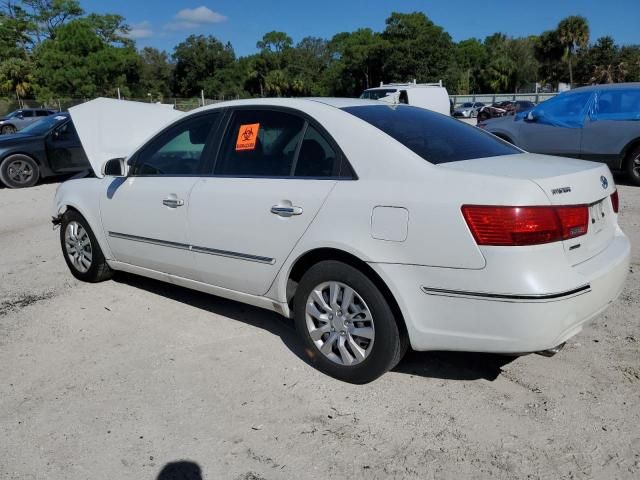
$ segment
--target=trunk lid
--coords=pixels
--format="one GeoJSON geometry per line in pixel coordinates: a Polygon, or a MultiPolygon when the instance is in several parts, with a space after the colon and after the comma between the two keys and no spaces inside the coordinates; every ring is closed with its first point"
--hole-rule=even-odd
{"type": "Polygon", "coordinates": [[[611,172],[605,164],[574,159],[535,154],[524,153],[518,154],[448,163],[438,165],[441,167],[473,173],[519,179],[527,179],[538,185],[546,195],[551,205],[589,205],[589,224],[587,234],[562,242],[568,259],[571,265],[576,265],[596,255],[605,249],[613,239],[617,223],[617,216],[613,211],[610,196],[616,189],[611,172]]]}

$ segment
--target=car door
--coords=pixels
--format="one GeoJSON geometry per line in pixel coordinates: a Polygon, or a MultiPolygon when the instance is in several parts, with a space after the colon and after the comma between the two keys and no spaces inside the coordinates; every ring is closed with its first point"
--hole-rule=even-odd
{"type": "Polygon", "coordinates": [[[172,125],[159,134],[130,159],[131,167],[127,177],[106,178],[100,204],[103,227],[113,256],[118,261],[161,272],[192,279],[197,277],[189,246],[187,216],[192,189],[202,172],[210,139],[214,136],[219,112],[207,112],[188,117],[172,125]]]}
{"type": "Polygon", "coordinates": [[[338,148],[318,124],[294,112],[270,109],[238,109],[230,113],[211,177],[201,179],[194,188],[189,209],[189,220],[192,249],[204,283],[255,295],[261,295],[266,293],[282,265],[317,213],[338,179],[344,177],[343,157],[338,148]]]}
{"type": "Polygon", "coordinates": [[[621,169],[622,153],[625,147],[634,139],[640,136],[640,89],[623,89],[617,88],[604,90],[597,92],[595,100],[585,123],[581,156],[585,159],[605,162],[613,169],[621,169]]]}
{"type": "Polygon", "coordinates": [[[516,142],[518,146],[530,152],[579,158],[581,152],[582,130],[592,96],[592,91],[563,94],[542,103],[533,110],[533,119],[529,120],[524,116],[519,131],[519,137],[516,142]]]}
{"type": "Polygon", "coordinates": [[[52,171],[61,173],[77,171],[86,168],[90,168],[87,157],[82,146],[74,125],[72,121],[68,120],[61,125],[57,127],[46,137],[45,142],[47,158],[52,171]]]}

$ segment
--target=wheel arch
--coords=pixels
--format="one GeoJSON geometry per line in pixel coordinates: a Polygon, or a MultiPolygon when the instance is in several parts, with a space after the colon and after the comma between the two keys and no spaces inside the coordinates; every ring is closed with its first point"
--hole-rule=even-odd
{"type": "Polygon", "coordinates": [[[30,152],[19,150],[15,151],[9,151],[4,153],[1,158],[0,162],[4,161],[7,158],[14,155],[22,155],[26,156],[30,158],[37,163],[40,167],[43,165],[41,159],[39,158],[31,152],[30,152]]]}
{"type": "Polygon", "coordinates": [[[369,278],[381,292],[389,304],[401,332],[408,339],[408,334],[404,315],[397,300],[389,287],[379,274],[367,263],[354,254],[338,248],[330,247],[320,247],[308,251],[300,255],[291,265],[288,270],[286,277],[286,297],[287,303],[292,312],[292,305],[293,299],[297,285],[304,274],[307,271],[314,265],[320,262],[329,260],[340,261],[357,269],[369,278]]]}
{"type": "MultiPolygon", "coordinates": [[[[640,147],[640,137],[634,139],[627,143],[623,149],[622,149],[620,157],[621,157],[621,164],[623,164],[626,160],[630,152],[631,152],[638,147],[640,147]]],[[[624,167],[624,165],[621,166],[624,167]]]]}

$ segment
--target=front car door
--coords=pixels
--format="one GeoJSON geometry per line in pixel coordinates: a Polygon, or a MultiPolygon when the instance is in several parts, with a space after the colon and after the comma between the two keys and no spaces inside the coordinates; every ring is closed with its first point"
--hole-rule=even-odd
{"type": "Polygon", "coordinates": [[[320,126],[296,112],[271,109],[243,109],[230,112],[225,133],[218,152],[212,176],[201,180],[193,190],[189,211],[189,220],[191,241],[196,263],[200,269],[201,281],[208,284],[255,295],[265,294],[286,259],[315,216],[339,178],[351,178],[339,149],[320,126]]]}
{"type": "Polygon", "coordinates": [[[45,141],[48,162],[52,171],[59,173],[72,172],[90,168],[87,157],[82,146],[74,125],[72,121],[68,120],[61,125],[55,128],[47,137],[45,141]]]}
{"type": "Polygon", "coordinates": [[[529,152],[579,158],[581,150],[582,130],[591,101],[594,92],[588,91],[563,94],[557,96],[538,105],[533,111],[534,119],[530,121],[523,114],[522,123],[519,132],[518,146],[529,152]]]}
{"type": "Polygon", "coordinates": [[[630,141],[640,136],[640,89],[615,88],[598,91],[595,100],[585,125],[582,143],[582,159],[606,162],[611,169],[622,169],[623,151],[630,141]]]}
{"type": "Polygon", "coordinates": [[[170,126],[153,139],[128,161],[132,164],[127,178],[106,178],[101,199],[101,211],[103,227],[112,253],[117,261],[190,279],[197,277],[189,247],[187,217],[191,191],[201,175],[207,153],[207,146],[214,136],[220,113],[215,111],[193,115],[170,126]]]}

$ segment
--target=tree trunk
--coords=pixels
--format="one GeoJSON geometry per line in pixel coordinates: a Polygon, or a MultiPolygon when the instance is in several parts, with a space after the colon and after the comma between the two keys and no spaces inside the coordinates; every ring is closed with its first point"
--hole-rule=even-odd
{"type": "Polygon", "coordinates": [[[572,63],[572,56],[570,52],[568,58],[569,70],[569,74],[570,78],[569,87],[571,89],[573,85],[572,63]]]}

